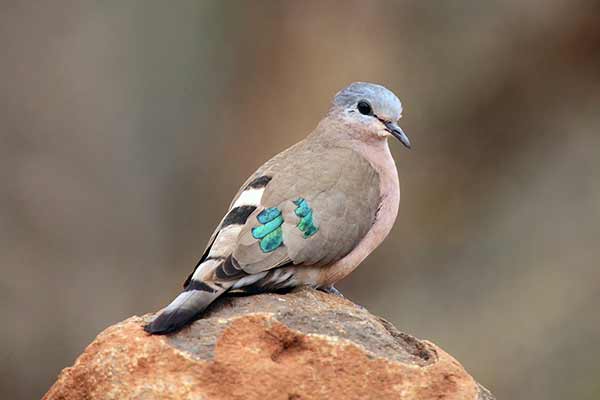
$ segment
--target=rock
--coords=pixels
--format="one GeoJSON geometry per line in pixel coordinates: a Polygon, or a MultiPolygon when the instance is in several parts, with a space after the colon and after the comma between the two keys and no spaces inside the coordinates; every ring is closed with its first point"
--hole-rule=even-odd
{"type": "Polygon", "coordinates": [[[43,399],[49,400],[110,399],[226,399],[297,400],[320,399],[397,399],[494,400],[493,396],[473,379],[455,359],[433,344],[400,332],[388,322],[342,298],[306,288],[287,294],[265,294],[241,297],[226,297],[216,302],[202,319],[177,334],[169,336],[150,336],[142,330],[142,325],[150,321],[153,315],[130,318],[105,330],[85,350],[72,367],[65,368],[43,399]]]}

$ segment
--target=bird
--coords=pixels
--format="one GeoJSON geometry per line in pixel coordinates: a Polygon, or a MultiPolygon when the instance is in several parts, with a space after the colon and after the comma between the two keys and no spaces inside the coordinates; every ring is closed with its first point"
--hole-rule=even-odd
{"type": "Polygon", "coordinates": [[[276,155],[257,169],[240,188],[210,239],[202,256],[184,283],[182,292],[152,321],[143,328],[147,333],[159,335],[176,332],[201,317],[206,308],[219,297],[231,291],[251,294],[290,290],[299,286],[308,286],[340,295],[334,284],[352,272],[388,235],[396,220],[400,199],[398,172],[388,144],[388,137],[395,137],[407,148],[412,148],[409,139],[398,124],[403,110],[401,102],[394,93],[382,85],[364,82],[354,82],[336,94],[326,115],[305,139],[276,155]]]}

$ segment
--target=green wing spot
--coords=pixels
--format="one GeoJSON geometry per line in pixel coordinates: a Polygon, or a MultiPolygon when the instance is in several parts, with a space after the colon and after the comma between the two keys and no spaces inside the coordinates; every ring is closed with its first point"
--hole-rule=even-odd
{"type": "Polygon", "coordinates": [[[283,243],[283,234],[281,226],[279,226],[273,231],[265,236],[260,242],[260,248],[264,253],[268,253],[273,251],[280,247],[283,243]]]}
{"type": "Polygon", "coordinates": [[[252,229],[252,234],[255,239],[262,239],[273,232],[283,224],[283,217],[280,215],[266,224],[256,227],[252,229]]]}
{"type": "Polygon", "coordinates": [[[312,216],[312,212],[301,218],[297,225],[297,226],[302,232],[306,232],[311,226],[315,226],[313,224],[312,216]]]}
{"type": "Polygon", "coordinates": [[[311,213],[312,211],[305,199],[301,198],[293,202],[298,206],[295,212],[298,217],[304,217],[311,213]]]}
{"type": "Polygon", "coordinates": [[[261,250],[266,254],[275,250],[283,244],[283,234],[281,226],[284,220],[279,209],[272,207],[274,208],[267,208],[257,215],[257,219],[262,225],[256,227],[252,229],[252,236],[256,239],[258,239],[261,250]]]}
{"type": "MultiPolygon", "coordinates": [[[[262,225],[252,228],[252,236],[259,241],[259,246],[264,253],[268,253],[274,251],[278,248],[283,245],[283,236],[282,225],[284,221],[281,211],[277,207],[272,207],[264,210],[257,215],[257,220],[262,225]]],[[[302,198],[299,198],[293,202],[297,207],[294,212],[300,219],[297,225],[298,229],[304,233],[305,240],[313,235],[320,229],[314,225],[313,216],[313,211],[306,200],[302,198]]]]}
{"type": "Polygon", "coordinates": [[[258,221],[262,224],[265,224],[273,220],[281,215],[281,211],[277,208],[273,207],[263,210],[257,217],[258,221]]]}
{"type": "Polygon", "coordinates": [[[306,239],[315,234],[319,229],[319,228],[314,225],[313,218],[313,214],[312,210],[305,199],[301,198],[293,202],[297,207],[295,213],[300,219],[297,225],[298,229],[304,233],[304,238],[306,239]]]}

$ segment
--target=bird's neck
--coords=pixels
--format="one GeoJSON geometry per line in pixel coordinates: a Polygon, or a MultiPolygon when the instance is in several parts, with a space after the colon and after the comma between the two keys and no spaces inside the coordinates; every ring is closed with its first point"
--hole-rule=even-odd
{"type": "Polygon", "coordinates": [[[377,171],[381,175],[389,177],[397,181],[397,169],[389,148],[387,138],[379,136],[373,133],[363,131],[361,127],[354,126],[343,119],[337,118],[331,118],[328,116],[321,121],[312,134],[307,137],[306,144],[320,146],[326,148],[337,147],[348,148],[356,152],[368,161],[377,171]]]}

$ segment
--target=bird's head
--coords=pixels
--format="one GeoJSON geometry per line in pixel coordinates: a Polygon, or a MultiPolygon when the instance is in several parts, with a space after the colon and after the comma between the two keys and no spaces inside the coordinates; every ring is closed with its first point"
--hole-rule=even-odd
{"type": "Polygon", "coordinates": [[[331,117],[343,119],[343,123],[359,134],[364,135],[363,139],[382,138],[393,136],[402,142],[407,148],[411,147],[409,139],[396,122],[402,117],[402,104],[395,94],[381,85],[363,82],[355,82],[338,92],[334,98],[332,107],[329,114],[331,117]]]}

